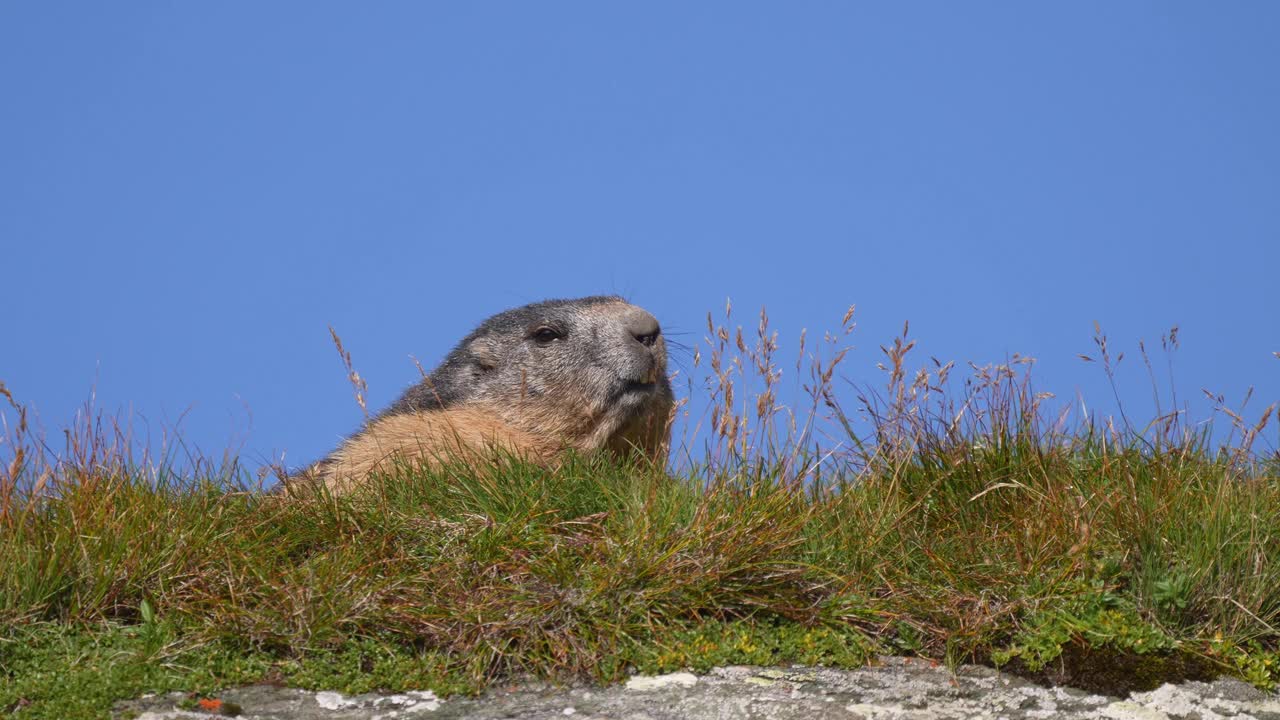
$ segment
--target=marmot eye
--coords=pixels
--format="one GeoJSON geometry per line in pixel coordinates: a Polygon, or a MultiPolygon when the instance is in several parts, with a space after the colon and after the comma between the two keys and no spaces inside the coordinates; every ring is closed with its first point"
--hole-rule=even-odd
{"type": "Polygon", "coordinates": [[[548,344],[562,337],[561,333],[555,329],[547,326],[543,326],[536,329],[532,334],[533,339],[540,344],[548,344]]]}

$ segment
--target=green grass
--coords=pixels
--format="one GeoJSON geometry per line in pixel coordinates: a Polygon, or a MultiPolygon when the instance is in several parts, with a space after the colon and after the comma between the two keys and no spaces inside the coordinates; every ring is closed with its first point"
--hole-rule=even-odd
{"type": "Polygon", "coordinates": [[[73,429],[59,458],[42,454],[16,423],[14,460],[0,481],[0,710],[31,718],[104,717],[115,700],[172,689],[200,693],[259,680],[351,692],[429,688],[441,693],[476,692],[513,676],[615,681],[632,672],[661,672],[729,663],[860,665],[878,653],[910,654],[950,663],[977,662],[1111,691],[1224,672],[1268,688],[1280,681],[1280,478],[1275,460],[1252,447],[1267,423],[1241,424],[1234,440],[1212,445],[1206,432],[1188,433],[1175,415],[1138,432],[1089,418],[1068,426],[1044,412],[1022,364],[976,370],[960,389],[948,389],[950,366],[932,366],[920,376],[905,372],[906,338],[889,348],[889,386],[879,394],[862,393],[848,412],[833,388],[841,350],[824,344],[812,359],[809,410],[787,414],[773,401],[774,348],[763,319],[757,343],[734,361],[725,354],[733,334],[711,327],[710,394],[719,409],[709,420],[703,456],[680,476],[641,462],[574,456],[553,472],[503,457],[478,467],[398,468],[355,495],[336,497],[300,491],[289,497],[264,495],[231,464],[175,475],[131,459],[99,424],[73,429]],[[842,434],[813,447],[821,424],[842,434]]]}

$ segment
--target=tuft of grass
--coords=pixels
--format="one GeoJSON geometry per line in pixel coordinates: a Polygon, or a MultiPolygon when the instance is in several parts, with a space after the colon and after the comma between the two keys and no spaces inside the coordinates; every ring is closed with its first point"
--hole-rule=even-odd
{"type": "MultiPolygon", "coordinates": [[[[780,387],[790,370],[764,312],[745,333],[727,308],[691,357],[710,409],[700,419],[683,403],[685,436],[671,468],[594,456],[569,456],[552,470],[504,456],[434,467],[395,466],[353,494],[336,497],[303,488],[270,495],[229,457],[183,469],[133,453],[127,431],[101,415],[85,412],[57,453],[28,427],[26,410],[0,385],[9,406],[0,479],[0,710],[24,717],[104,717],[115,700],[173,689],[204,693],[226,685],[263,681],[357,692],[429,688],[441,693],[478,692],[504,677],[616,681],[632,671],[657,672],[727,663],[859,665],[884,652],[993,664],[1041,678],[1116,692],[1175,679],[1230,673],[1267,688],[1280,680],[1280,457],[1265,447],[1271,407],[1253,421],[1215,401],[1232,432],[1224,442],[1168,407],[1143,428],[1126,417],[1073,416],[1032,385],[1030,358],[960,370],[932,359],[913,370],[909,328],[882,349],[883,388],[852,385],[840,376],[855,313],[850,307],[836,332],[800,340],[795,389],[780,387]]],[[[1120,358],[1099,331],[1094,358],[1110,378],[1120,358]]],[[[1161,346],[1176,351],[1176,331],[1161,346]]]]}

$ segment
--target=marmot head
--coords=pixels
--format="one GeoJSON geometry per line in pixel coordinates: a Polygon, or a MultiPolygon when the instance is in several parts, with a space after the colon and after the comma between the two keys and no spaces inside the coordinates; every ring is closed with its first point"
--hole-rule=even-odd
{"type": "Polygon", "coordinates": [[[430,376],[404,394],[385,414],[391,415],[469,405],[483,406],[512,426],[527,432],[561,437],[568,445],[584,451],[631,444],[650,449],[657,432],[665,442],[672,393],[666,369],[666,346],[656,317],[616,296],[596,296],[570,300],[549,300],[505,311],[488,319],[461,341],[430,376]]]}

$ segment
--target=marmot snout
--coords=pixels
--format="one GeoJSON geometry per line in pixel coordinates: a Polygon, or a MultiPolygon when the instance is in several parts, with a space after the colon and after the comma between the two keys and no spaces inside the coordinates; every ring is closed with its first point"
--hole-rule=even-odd
{"type": "Polygon", "coordinates": [[[508,310],[488,319],[461,341],[436,369],[327,457],[303,474],[335,491],[346,490],[397,457],[412,462],[433,462],[462,452],[507,451],[541,464],[552,464],[564,450],[626,452],[638,450],[656,459],[666,453],[674,398],[666,370],[666,346],[656,317],[616,296],[597,296],[571,300],[550,300],[508,310]]]}

